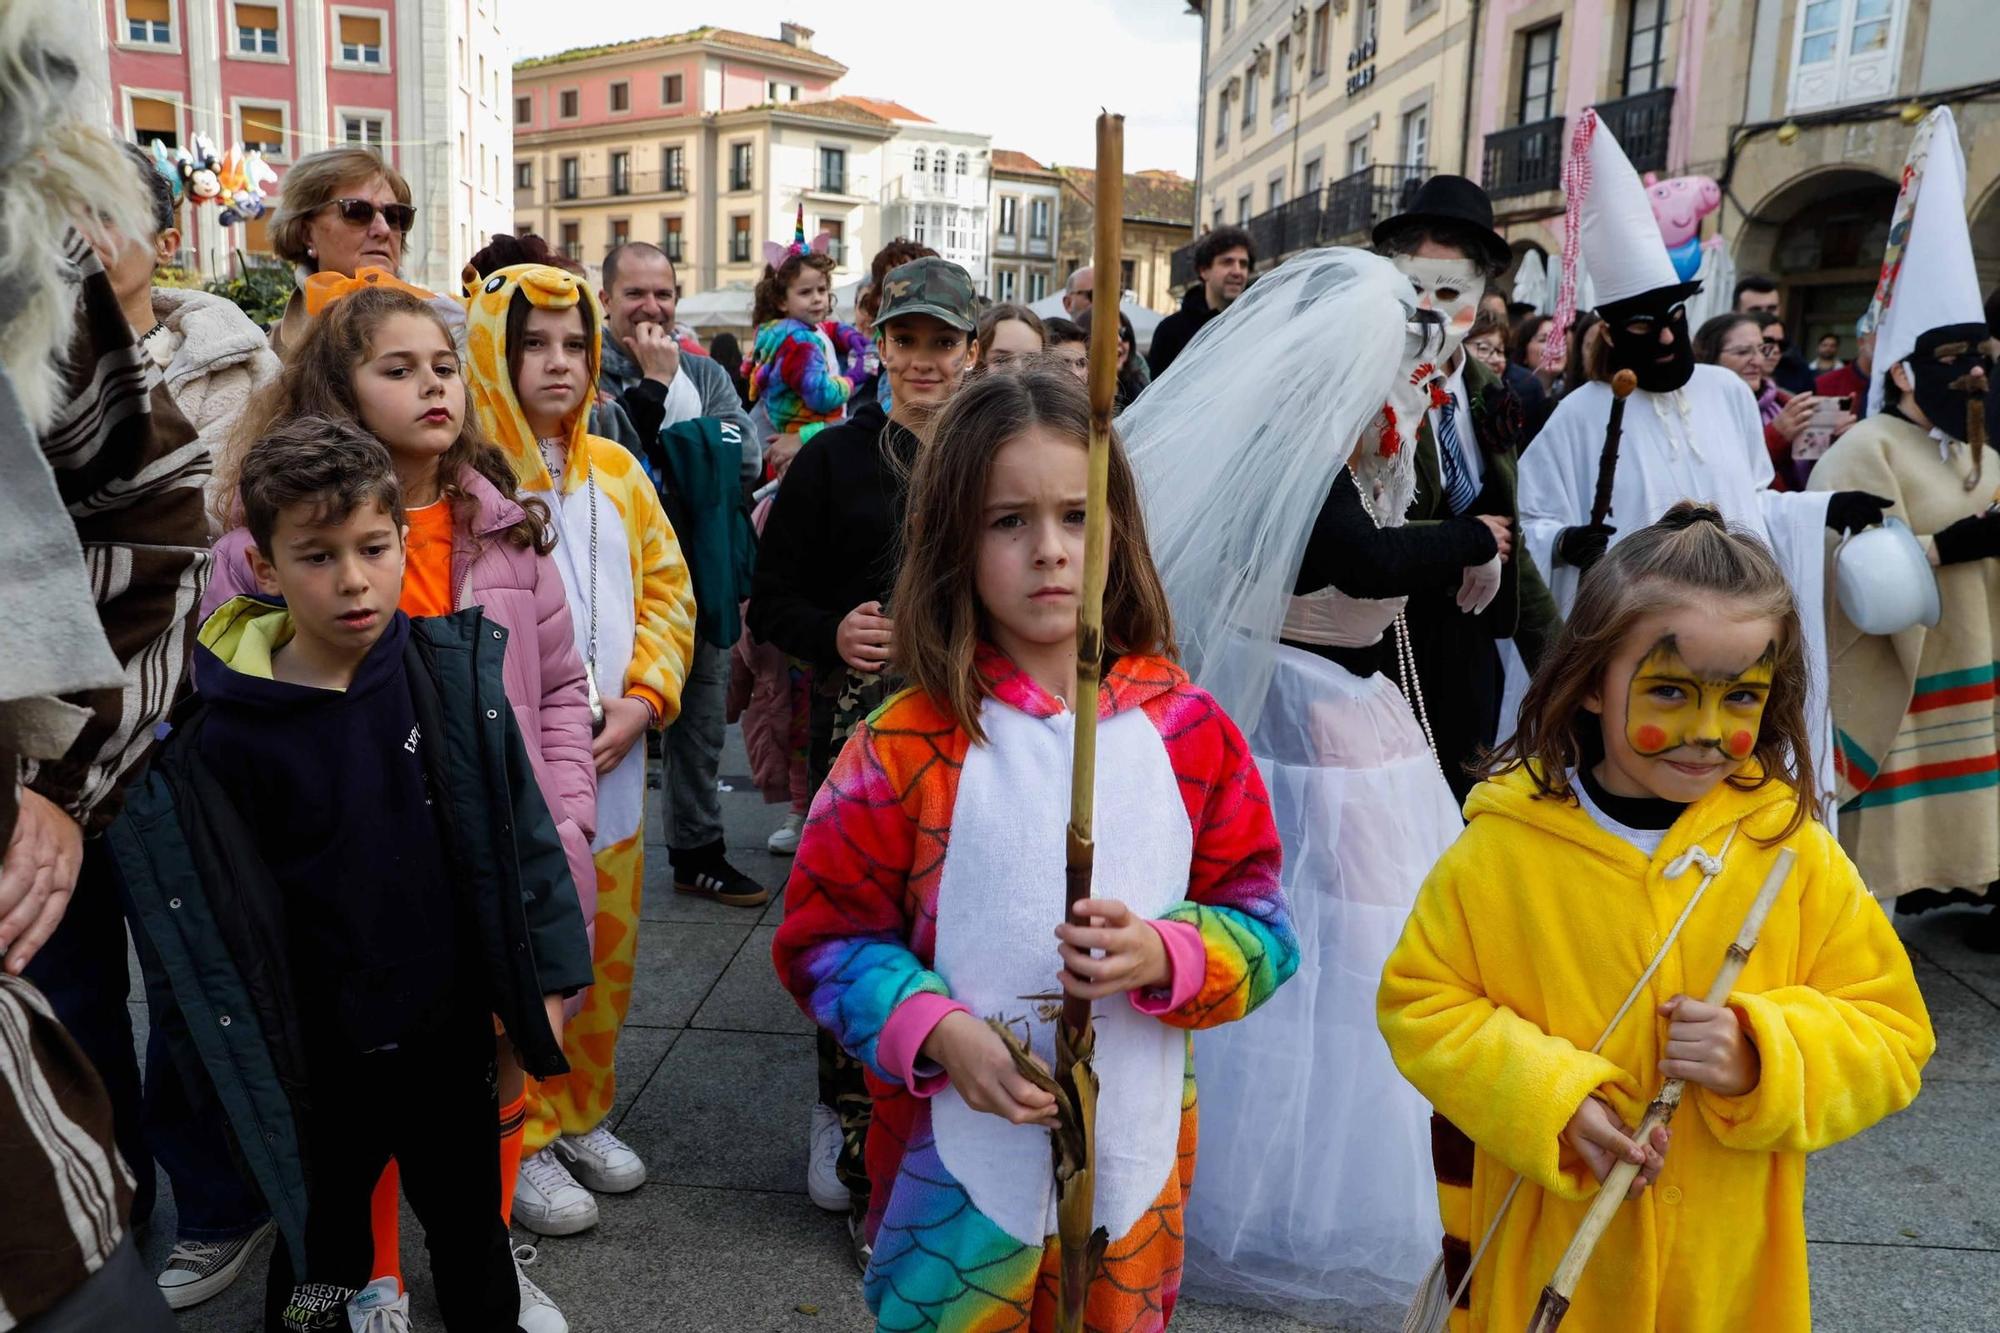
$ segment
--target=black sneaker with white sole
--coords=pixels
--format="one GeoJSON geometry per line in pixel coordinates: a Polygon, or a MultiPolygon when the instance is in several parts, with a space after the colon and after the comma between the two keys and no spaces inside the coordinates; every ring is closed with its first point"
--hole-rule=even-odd
{"type": "Polygon", "coordinates": [[[761,906],[770,900],[771,891],[730,864],[723,855],[720,846],[690,852],[673,852],[673,879],[675,892],[710,898],[725,905],[747,907],[761,906]]]}
{"type": "Polygon", "coordinates": [[[186,1309],[210,1299],[228,1288],[241,1274],[257,1245],[274,1231],[274,1224],[268,1220],[249,1232],[219,1241],[178,1240],[166,1265],[157,1277],[157,1284],[168,1306],[175,1310],[186,1309]]]}

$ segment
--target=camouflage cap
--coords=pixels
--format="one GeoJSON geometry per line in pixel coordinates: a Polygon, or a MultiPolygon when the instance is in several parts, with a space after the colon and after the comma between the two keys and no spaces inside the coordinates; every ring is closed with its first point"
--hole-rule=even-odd
{"type": "Polygon", "coordinates": [[[895,319],[913,315],[928,315],[969,334],[976,328],[974,287],[963,267],[939,257],[927,256],[891,269],[883,278],[882,299],[874,321],[878,326],[895,319]]]}

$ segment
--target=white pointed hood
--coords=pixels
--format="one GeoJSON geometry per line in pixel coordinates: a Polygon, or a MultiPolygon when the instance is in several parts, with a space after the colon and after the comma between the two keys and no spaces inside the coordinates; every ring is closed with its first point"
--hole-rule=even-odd
{"type": "Polygon", "coordinates": [[[1874,300],[1869,310],[1877,332],[1867,411],[1874,413],[1882,409],[1884,374],[1911,354],[1918,338],[1930,328],[1985,321],[1965,210],[1966,167],[1953,113],[1948,106],[1939,106],[1920,122],[1909,149],[1874,300]]]}
{"type": "Polygon", "coordinates": [[[1578,308],[1596,309],[1656,290],[1678,289],[1683,296],[1698,290],[1698,283],[1683,282],[1675,270],[1643,183],[1613,134],[1591,107],[1579,115],[1563,170],[1566,205],[1562,260],[1552,338],[1565,337],[1578,308]],[[1582,274],[1587,271],[1589,292],[1581,292],[1582,274]]]}

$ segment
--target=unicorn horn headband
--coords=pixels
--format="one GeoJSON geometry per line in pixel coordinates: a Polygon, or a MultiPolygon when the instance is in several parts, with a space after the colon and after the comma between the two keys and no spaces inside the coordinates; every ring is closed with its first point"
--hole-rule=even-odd
{"type": "Polygon", "coordinates": [[[789,247],[774,241],[765,243],[766,262],[775,270],[796,257],[806,254],[826,255],[832,240],[830,233],[821,232],[808,245],[804,232],[803,201],[798,205],[793,239],[789,247]]]}

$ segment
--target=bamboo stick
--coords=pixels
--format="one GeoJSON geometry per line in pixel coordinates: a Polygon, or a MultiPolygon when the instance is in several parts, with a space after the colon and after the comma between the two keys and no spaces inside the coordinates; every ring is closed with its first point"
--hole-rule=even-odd
{"type": "MultiPolygon", "coordinates": [[[[1594,1250],[1640,1171],[1639,1165],[1624,1160],[1607,1175],[1549,1283],[1544,1288],[1529,1325],[1529,1333],[1555,1333],[1569,1309],[1570,1300],[1594,1250]]],[[[1760,936],[1764,923],[1795,862],[1795,851],[1781,848],[1705,996],[1706,1004],[1725,1004],[1760,936]]],[[[1668,1080],[1648,1108],[1633,1138],[1643,1145],[1656,1129],[1668,1123],[1679,1107],[1686,1087],[1683,1079],[1668,1080]]]]}
{"type": "MultiPolygon", "coordinates": [[[[1097,119],[1094,270],[1102,277],[1093,309],[1089,356],[1090,427],[1083,583],[1079,615],[1070,814],[1065,837],[1065,921],[1075,903],[1091,897],[1094,862],[1094,790],[1098,705],[1104,652],[1103,603],[1109,561],[1107,497],[1112,415],[1116,391],[1122,241],[1123,117],[1104,112],[1097,119]]],[[[1060,1249],[1058,1333],[1081,1333],[1087,1292],[1109,1238],[1101,1228],[1094,1228],[1094,1127],[1098,1087],[1091,1061],[1095,1043],[1089,1001],[1066,995],[1057,1037],[1055,1079],[1069,1102],[1070,1122],[1056,1135],[1055,1168],[1060,1249]]]]}

